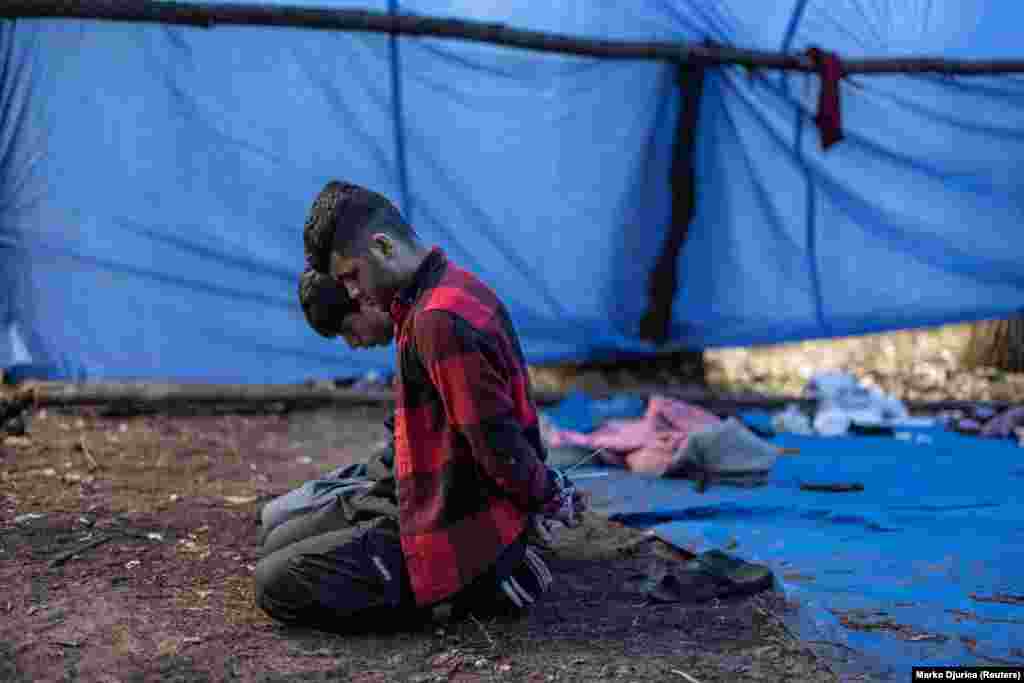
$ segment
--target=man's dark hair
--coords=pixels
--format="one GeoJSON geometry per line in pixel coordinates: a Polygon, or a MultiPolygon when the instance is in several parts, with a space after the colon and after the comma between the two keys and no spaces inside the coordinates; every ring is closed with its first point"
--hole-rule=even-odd
{"type": "Polygon", "coordinates": [[[327,338],[332,338],[341,334],[342,324],[345,317],[358,311],[360,307],[348,295],[344,288],[328,276],[308,268],[300,277],[298,291],[299,300],[309,326],[320,335],[327,338]]]}
{"type": "Polygon", "coordinates": [[[384,196],[355,184],[336,181],[328,182],[314,200],[304,228],[304,246],[307,266],[321,273],[329,273],[331,251],[343,254],[351,247],[361,241],[373,232],[382,231],[410,243],[416,239],[416,234],[393,204],[384,196]]]}

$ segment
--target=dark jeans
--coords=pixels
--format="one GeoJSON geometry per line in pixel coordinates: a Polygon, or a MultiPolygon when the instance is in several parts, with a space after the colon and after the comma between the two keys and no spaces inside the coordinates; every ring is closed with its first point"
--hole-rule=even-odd
{"type": "Polygon", "coordinates": [[[438,607],[451,618],[460,618],[471,612],[488,617],[517,611],[499,590],[500,579],[518,573],[520,584],[536,589],[534,577],[523,575],[526,538],[521,538],[505,550],[490,571],[479,577],[443,606],[417,608],[401,547],[397,520],[387,514],[355,524],[340,498],[322,509],[291,519],[274,529],[266,536],[255,574],[256,603],[270,616],[285,623],[308,626],[328,631],[345,632],[416,627],[430,620],[438,607]]]}
{"type": "Polygon", "coordinates": [[[256,599],[259,606],[272,617],[283,622],[334,631],[371,630],[385,626],[411,626],[429,616],[416,608],[400,545],[397,522],[387,517],[295,539],[276,533],[292,531],[288,536],[299,536],[304,522],[307,529],[315,529],[330,509],[288,522],[271,534],[267,541],[293,541],[271,550],[259,562],[256,569],[256,599]],[[291,529],[284,528],[295,522],[291,529]]]}

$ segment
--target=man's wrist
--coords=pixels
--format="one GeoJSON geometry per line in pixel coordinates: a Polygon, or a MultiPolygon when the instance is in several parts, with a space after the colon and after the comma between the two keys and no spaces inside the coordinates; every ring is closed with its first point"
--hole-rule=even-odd
{"type": "Polygon", "coordinates": [[[552,516],[556,514],[562,505],[565,487],[567,480],[565,475],[552,468],[547,468],[547,475],[551,494],[542,507],[542,511],[545,516],[552,516]]]}

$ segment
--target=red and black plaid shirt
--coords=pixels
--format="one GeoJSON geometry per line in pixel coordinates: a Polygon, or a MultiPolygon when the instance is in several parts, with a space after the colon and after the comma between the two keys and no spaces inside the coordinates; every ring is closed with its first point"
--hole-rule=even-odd
{"type": "Polygon", "coordinates": [[[426,606],[450,598],[494,565],[502,551],[516,540],[525,529],[530,515],[557,499],[558,488],[548,469],[524,358],[516,332],[506,310],[493,291],[473,275],[448,262],[442,251],[434,248],[417,271],[411,285],[397,297],[390,310],[396,326],[397,364],[395,438],[395,473],[398,489],[401,542],[417,604],[426,606]]]}

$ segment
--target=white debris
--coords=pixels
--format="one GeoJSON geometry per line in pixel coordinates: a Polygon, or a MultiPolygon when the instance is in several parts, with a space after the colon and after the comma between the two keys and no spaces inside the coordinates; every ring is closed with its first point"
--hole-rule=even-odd
{"type": "Polygon", "coordinates": [[[27,513],[22,515],[16,516],[13,520],[15,524],[20,524],[24,522],[31,521],[36,519],[40,519],[46,517],[46,513],[27,513]]]}

